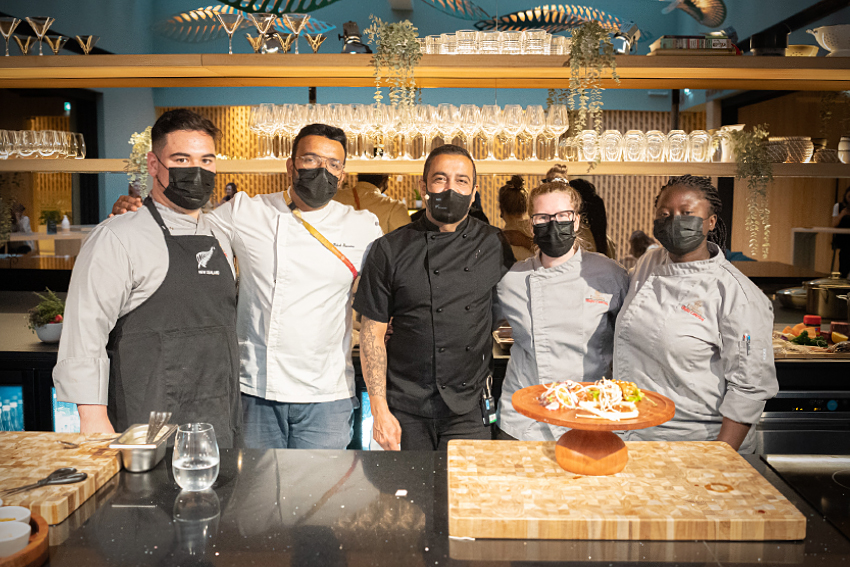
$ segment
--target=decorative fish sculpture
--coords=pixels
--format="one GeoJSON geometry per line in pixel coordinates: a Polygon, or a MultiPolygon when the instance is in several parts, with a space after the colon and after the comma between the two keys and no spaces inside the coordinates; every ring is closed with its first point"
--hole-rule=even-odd
{"type": "Polygon", "coordinates": [[[590,21],[596,21],[604,28],[613,31],[619,30],[621,23],[619,18],[596,8],[577,5],[549,5],[515,12],[506,15],[477,22],[474,26],[480,30],[493,30],[497,28],[501,31],[516,31],[530,29],[542,29],[551,33],[555,33],[571,29],[590,21]]]}
{"type": "Polygon", "coordinates": [[[486,19],[491,19],[490,15],[470,0],[420,0],[423,2],[445,13],[458,18],[467,20],[486,19]]]}
{"type": "Polygon", "coordinates": [[[685,12],[692,17],[699,23],[708,27],[719,27],[725,21],[727,13],[726,5],[723,0],[671,0],[670,4],[663,9],[662,13],[666,14],[675,9],[679,9],[685,12]]]}
{"type": "MultiPolygon", "coordinates": [[[[340,0],[218,0],[222,3],[245,12],[256,13],[275,13],[279,15],[286,13],[308,13],[335,3],[340,0]]],[[[365,0],[358,0],[362,2],[365,0]]]]}

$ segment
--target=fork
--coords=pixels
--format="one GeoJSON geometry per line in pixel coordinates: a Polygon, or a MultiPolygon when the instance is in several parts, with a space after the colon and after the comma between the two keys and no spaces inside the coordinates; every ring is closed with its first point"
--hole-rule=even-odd
{"type": "Polygon", "coordinates": [[[156,438],[161,428],[170,420],[172,413],[170,412],[160,412],[152,411],[150,414],[145,444],[151,444],[156,438]]]}

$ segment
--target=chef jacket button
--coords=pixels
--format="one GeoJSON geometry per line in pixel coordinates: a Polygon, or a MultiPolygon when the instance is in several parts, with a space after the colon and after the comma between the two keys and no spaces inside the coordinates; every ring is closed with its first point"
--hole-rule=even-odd
{"type": "Polygon", "coordinates": [[[470,351],[471,349],[471,347],[470,346],[466,346],[465,349],[466,351],[470,351]]]}
{"type": "Polygon", "coordinates": [[[442,347],[440,349],[439,347],[439,352],[441,353],[445,351],[445,349],[446,348],[442,347]]]}
{"type": "Polygon", "coordinates": [[[462,235],[463,238],[467,238],[468,235],[466,234],[462,234],[462,235]]]}
{"type": "Polygon", "coordinates": [[[462,386],[466,386],[466,382],[462,382],[462,386]]]}
{"type": "Polygon", "coordinates": [[[467,267],[465,267],[464,270],[465,272],[469,272],[469,268],[467,267]]]}
{"type": "Polygon", "coordinates": [[[437,235],[431,235],[431,239],[434,240],[437,238],[437,235]]]}
{"type": "Polygon", "coordinates": [[[442,385],[441,386],[442,389],[446,389],[446,385],[444,384],[442,385]]]}
{"type": "Polygon", "coordinates": [[[437,313],[441,313],[443,310],[443,308],[437,308],[437,313]]]}
{"type": "Polygon", "coordinates": [[[439,273],[440,273],[438,269],[435,269],[434,272],[435,275],[439,275],[439,273]]]}
{"type": "Polygon", "coordinates": [[[469,305],[465,306],[465,310],[469,311],[471,307],[472,306],[469,305]]]}

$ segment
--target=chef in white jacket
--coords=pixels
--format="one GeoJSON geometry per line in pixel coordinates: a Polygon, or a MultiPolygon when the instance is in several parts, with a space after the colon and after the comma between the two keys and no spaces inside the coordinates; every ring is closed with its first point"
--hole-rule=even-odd
{"type": "Polygon", "coordinates": [[[518,413],[511,404],[512,394],[523,387],[565,380],[594,382],[605,376],[610,378],[614,324],[628,288],[628,273],[616,262],[599,253],[582,251],[577,240],[575,227],[580,226],[582,201],[578,192],[565,182],[555,181],[536,187],[529,196],[529,212],[538,253],[514,265],[497,286],[498,306],[512,327],[514,341],[499,404],[497,439],[557,440],[567,429],[530,419],[518,413]]]}
{"type": "Polygon", "coordinates": [[[718,216],[721,211],[720,197],[709,179],[687,175],[669,180],[657,196],[654,235],[663,247],[649,251],[639,260],[632,277],[625,303],[618,317],[614,345],[614,374],[617,379],[635,382],[639,387],[664,394],[676,403],[676,412],[673,419],[659,426],[626,432],[626,440],[680,441],[721,440],[742,453],[754,452],[754,429],[766,402],[778,392],[771,340],[773,321],[772,307],[766,296],[724,257],[725,230],[718,216]]]}

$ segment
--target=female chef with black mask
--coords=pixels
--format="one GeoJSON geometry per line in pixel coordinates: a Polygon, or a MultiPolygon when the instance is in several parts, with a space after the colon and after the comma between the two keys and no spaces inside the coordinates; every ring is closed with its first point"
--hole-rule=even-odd
{"type": "Polygon", "coordinates": [[[752,453],[754,449],[754,429],[766,402],[778,392],[771,342],[773,323],[772,306],[765,295],[724,257],[725,228],[719,217],[721,203],[717,190],[707,178],[686,175],[672,179],[662,188],[655,201],[654,236],[663,247],[649,251],[641,257],[634,271],[625,303],[618,317],[614,347],[614,376],[618,379],[634,382],[641,388],[661,393],[676,402],[676,413],[672,420],[656,427],[627,432],[625,440],[676,441],[724,441],[741,453],[752,453]]]}
{"type": "Polygon", "coordinates": [[[624,268],[604,255],[582,250],[575,234],[581,220],[582,200],[575,188],[562,181],[553,181],[534,188],[529,197],[529,213],[532,223],[533,239],[540,252],[514,265],[497,286],[498,305],[512,328],[514,341],[499,404],[497,435],[499,439],[556,440],[566,429],[530,419],[518,413],[511,404],[512,393],[524,387],[569,379],[575,381],[595,381],[605,376],[610,377],[614,324],[628,288],[628,276],[624,268]]]}

